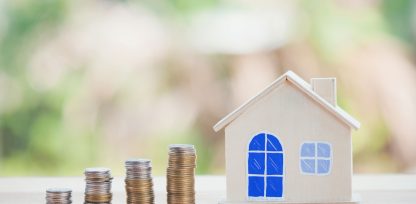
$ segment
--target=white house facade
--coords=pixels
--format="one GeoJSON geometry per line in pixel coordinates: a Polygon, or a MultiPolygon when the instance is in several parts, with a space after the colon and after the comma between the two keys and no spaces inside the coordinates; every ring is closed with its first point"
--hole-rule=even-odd
{"type": "Polygon", "coordinates": [[[335,79],[320,79],[312,82],[312,87],[292,72],[287,72],[259,94],[217,123],[213,128],[217,131],[225,129],[227,196],[223,203],[250,203],[254,202],[285,203],[356,203],[352,195],[351,183],[352,175],[352,161],[351,130],[358,129],[361,124],[336,105],[336,91],[335,79]]]}

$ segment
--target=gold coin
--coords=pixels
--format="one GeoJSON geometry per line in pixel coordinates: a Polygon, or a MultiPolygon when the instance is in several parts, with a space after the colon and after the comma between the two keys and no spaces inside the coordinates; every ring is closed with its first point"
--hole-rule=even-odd
{"type": "Polygon", "coordinates": [[[111,187],[113,178],[111,175],[111,170],[107,168],[87,168],[84,173],[85,175],[86,186],[85,191],[85,203],[111,203],[112,199],[111,187]]]}
{"type": "Polygon", "coordinates": [[[168,167],[166,171],[167,183],[166,190],[167,188],[167,200],[168,204],[195,204],[195,176],[196,160],[197,158],[195,149],[193,145],[188,145],[180,144],[178,145],[169,145],[169,156],[168,167]]]}
{"type": "Polygon", "coordinates": [[[138,204],[154,204],[154,199],[153,184],[151,172],[152,168],[151,167],[151,161],[147,159],[130,159],[125,162],[126,171],[125,186],[127,198],[127,203],[138,204]]]}

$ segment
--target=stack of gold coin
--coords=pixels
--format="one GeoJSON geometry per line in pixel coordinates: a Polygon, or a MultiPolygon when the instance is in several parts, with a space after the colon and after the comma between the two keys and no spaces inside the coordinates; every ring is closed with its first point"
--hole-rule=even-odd
{"type": "Polygon", "coordinates": [[[194,188],[195,184],[194,173],[195,175],[196,161],[196,151],[193,145],[183,144],[175,144],[169,146],[169,159],[167,171],[167,200],[168,204],[195,204],[195,192],[194,188]]]}
{"type": "Polygon", "coordinates": [[[72,203],[71,198],[71,193],[72,193],[71,189],[65,188],[51,188],[46,190],[46,204],[70,204],[72,203]]]}
{"type": "Polygon", "coordinates": [[[125,185],[127,196],[127,204],[154,204],[154,196],[152,176],[151,172],[152,168],[151,165],[151,161],[146,159],[130,159],[125,162],[126,172],[125,185]]]}
{"type": "Polygon", "coordinates": [[[86,182],[85,195],[85,202],[86,204],[93,203],[111,203],[112,198],[111,187],[112,178],[111,174],[111,170],[107,168],[87,168],[84,173],[86,178],[85,177],[86,182]]]}

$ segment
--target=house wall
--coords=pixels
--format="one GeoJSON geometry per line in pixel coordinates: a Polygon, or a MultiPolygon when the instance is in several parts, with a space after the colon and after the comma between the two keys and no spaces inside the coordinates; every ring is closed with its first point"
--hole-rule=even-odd
{"type": "Polygon", "coordinates": [[[286,81],[284,83],[251,107],[225,128],[227,189],[227,202],[242,202],[247,201],[247,177],[246,172],[247,166],[247,146],[253,136],[261,132],[269,132],[278,137],[283,147],[284,155],[284,178],[283,201],[290,202],[350,201],[351,197],[352,157],[351,148],[351,128],[327,111],[292,84],[286,81]],[[326,141],[332,145],[332,165],[331,173],[325,176],[300,174],[300,145],[306,141],[326,141]]]}

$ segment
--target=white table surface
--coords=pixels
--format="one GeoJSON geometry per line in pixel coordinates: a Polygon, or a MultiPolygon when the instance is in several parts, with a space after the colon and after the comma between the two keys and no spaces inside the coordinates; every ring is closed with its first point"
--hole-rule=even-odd
{"type": "MultiPolygon", "coordinates": [[[[45,203],[45,189],[52,187],[67,187],[73,189],[73,203],[83,203],[83,193],[85,186],[84,177],[4,177],[0,179],[0,204],[18,204],[45,203]]],[[[411,203],[416,204],[416,175],[384,175],[355,175],[353,179],[353,190],[360,195],[363,204],[409,204],[411,203]]],[[[196,181],[197,204],[214,204],[225,197],[225,176],[197,176],[196,181]]],[[[113,204],[125,203],[124,181],[124,177],[116,177],[113,181],[113,204]]],[[[164,177],[155,177],[154,180],[156,196],[156,203],[166,203],[166,181],[164,177]]]]}

